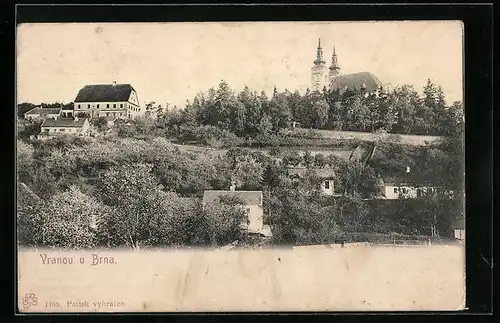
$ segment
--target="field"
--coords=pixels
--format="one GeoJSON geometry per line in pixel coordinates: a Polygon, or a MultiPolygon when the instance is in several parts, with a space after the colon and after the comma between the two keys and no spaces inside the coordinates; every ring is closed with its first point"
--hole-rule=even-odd
{"type": "Polygon", "coordinates": [[[120,307],[99,308],[106,311],[305,311],[434,310],[457,310],[463,308],[465,296],[464,247],[459,245],[449,246],[444,245],[413,247],[373,247],[362,244],[348,244],[343,248],[337,245],[326,245],[250,250],[166,250],[133,252],[129,251],[75,253],[23,250],[19,252],[19,275],[23,275],[19,288],[21,296],[30,291],[37,294],[39,305],[32,309],[38,311],[96,311],[98,305],[92,306],[94,301],[113,301],[124,305],[120,307]],[[64,256],[75,257],[77,264],[69,265],[42,265],[39,254],[45,252],[56,257],[64,256]],[[89,300],[90,308],[66,308],[68,301],[89,300]],[[97,257],[114,257],[114,263],[92,265],[92,258],[97,257]],[[42,305],[49,300],[58,302],[61,307],[47,309],[42,305]],[[78,262],[79,257],[87,258],[85,265],[78,262]]]}
{"type": "MultiPolygon", "coordinates": [[[[437,140],[442,137],[436,136],[417,135],[393,134],[376,134],[368,132],[341,131],[321,130],[313,129],[312,132],[318,134],[323,138],[334,139],[355,139],[364,141],[368,141],[385,140],[393,142],[398,142],[402,144],[417,145],[424,145],[428,142],[430,143],[437,140]]],[[[293,133],[292,129],[289,133],[293,133]]]]}

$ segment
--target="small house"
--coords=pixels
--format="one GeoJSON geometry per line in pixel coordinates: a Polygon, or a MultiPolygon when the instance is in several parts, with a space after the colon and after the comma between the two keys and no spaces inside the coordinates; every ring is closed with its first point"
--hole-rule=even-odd
{"type": "Polygon", "coordinates": [[[90,125],[87,118],[78,118],[78,117],[74,119],[72,118],[49,119],[45,119],[41,126],[41,135],[46,136],[70,134],[81,136],[87,136],[89,132],[90,125]]]}
{"type": "Polygon", "coordinates": [[[441,192],[441,188],[427,184],[405,183],[401,183],[385,182],[382,188],[382,195],[387,199],[417,199],[427,197],[436,197],[439,192],[441,192]]]}
{"type": "Polygon", "coordinates": [[[43,120],[48,118],[52,119],[56,119],[60,116],[61,110],[61,108],[43,108],[39,106],[32,109],[28,111],[24,114],[24,118],[30,120],[43,120]]]}
{"type": "Polygon", "coordinates": [[[330,168],[317,168],[295,167],[289,167],[288,170],[288,174],[292,181],[297,183],[304,179],[307,175],[308,171],[315,175],[320,181],[319,188],[323,195],[335,195],[335,190],[334,181],[336,175],[334,169],[330,168]]]}
{"type": "Polygon", "coordinates": [[[454,238],[459,241],[464,241],[465,239],[465,217],[463,216],[461,216],[457,218],[452,225],[453,232],[454,234],[454,238]]]}
{"type": "Polygon", "coordinates": [[[235,196],[241,198],[244,202],[243,206],[247,214],[247,221],[241,225],[250,233],[268,236],[270,231],[268,227],[263,224],[263,198],[262,191],[238,191],[234,190],[234,186],[229,190],[205,190],[203,197],[203,206],[214,202],[219,198],[223,196],[235,196]]]}

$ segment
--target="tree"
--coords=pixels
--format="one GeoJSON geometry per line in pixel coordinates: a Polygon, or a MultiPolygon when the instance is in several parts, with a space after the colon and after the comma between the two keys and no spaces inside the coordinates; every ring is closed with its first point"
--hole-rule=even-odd
{"type": "Polygon", "coordinates": [[[283,162],[285,165],[297,167],[302,161],[302,156],[301,156],[295,151],[288,151],[283,157],[283,162]]]}
{"type": "Polygon", "coordinates": [[[219,199],[211,203],[205,205],[204,213],[208,224],[207,230],[209,237],[209,241],[212,246],[218,246],[227,244],[242,238],[242,229],[241,225],[247,216],[246,213],[242,207],[243,203],[240,199],[233,197],[220,197],[219,199]]]}
{"type": "Polygon", "coordinates": [[[99,239],[105,237],[100,230],[104,230],[103,225],[103,220],[107,215],[107,211],[105,207],[92,197],[84,195],[77,187],[73,186],[67,191],[56,195],[51,198],[43,214],[44,221],[43,228],[43,233],[44,245],[50,246],[61,247],[67,249],[78,249],[93,248],[99,244],[99,239]]]}
{"type": "Polygon", "coordinates": [[[278,244],[298,244],[325,243],[332,243],[341,236],[341,231],[335,220],[335,214],[330,213],[328,209],[323,208],[315,196],[309,196],[297,190],[290,189],[286,187],[281,187],[275,190],[270,202],[271,216],[270,221],[273,227],[273,241],[278,244]]]}
{"type": "Polygon", "coordinates": [[[305,166],[308,167],[310,167],[314,165],[314,157],[311,153],[310,151],[305,151],[303,158],[305,166]]]}
{"type": "Polygon", "coordinates": [[[125,244],[133,249],[137,249],[142,245],[147,244],[154,236],[155,226],[155,222],[165,214],[165,196],[162,192],[157,181],[150,172],[151,167],[143,164],[132,164],[130,165],[116,166],[105,172],[100,179],[99,186],[100,195],[103,201],[110,209],[110,216],[106,219],[107,223],[108,233],[112,242],[117,245],[125,244]]]}
{"type": "Polygon", "coordinates": [[[257,132],[256,139],[259,141],[267,141],[271,135],[272,131],[272,123],[271,118],[268,114],[264,114],[262,118],[260,120],[258,125],[257,126],[257,132]]]}
{"type": "Polygon", "coordinates": [[[107,129],[108,124],[106,118],[102,116],[98,117],[91,120],[91,124],[99,130],[102,131],[106,129],[107,129]]]}
{"type": "Polygon", "coordinates": [[[329,106],[325,99],[321,99],[313,103],[312,108],[313,106],[312,113],[313,117],[312,118],[312,123],[315,129],[316,128],[322,128],[327,124],[328,120],[328,116],[329,106]]]}
{"type": "Polygon", "coordinates": [[[320,168],[325,166],[327,163],[326,159],[324,155],[320,153],[317,153],[314,157],[314,162],[315,166],[320,167],[320,168]]]}
{"type": "Polygon", "coordinates": [[[412,86],[405,85],[400,88],[395,89],[393,93],[395,97],[395,107],[398,114],[398,125],[406,134],[410,134],[415,124],[415,116],[416,104],[419,100],[418,95],[415,91],[412,86]]]}
{"type": "Polygon", "coordinates": [[[245,86],[242,92],[238,96],[238,101],[242,103],[244,107],[245,115],[245,121],[244,125],[245,129],[244,133],[248,136],[255,135],[259,133],[259,125],[260,121],[263,116],[262,103],[259,98],[255,92],[251,92],[247,85],[245,86]]]}
{"type": "Polygon", "coordinates": [[[18,177],[21,182],[29,182],[32,172],[32,168],[34,164],[34,149],[31,144],[27,144],[20,140],[17,140],[17,171],[18,177]]]}
{"type": "Polygon", "coordinates": [[[22,125],[22,127],[19,127],[18,138],[23,139],[28,139],[33,136],[35,136],[35,137],[39,135],[41,131],[41,125],[43,121],[37,120],[19,120],[18,118],[18,125],[22,125]]]}
{"type": "Polygon", "coordinates": [[[35,108],[35,104],[25,102],[17,105],[17,115],[18,117],[23,118],[25,113],[34,108],[35,108]]]}
{"type": "Polygon", "coordinates": [[[236,163],[233,169],[233,179],[239,184],[238,186],[245,189],[252,190],[261,189],[262,184],[264,169],[261,163],[257,162],[252,156],[245,154],[246,155],[240,156],[236,159],[236,163]]]}

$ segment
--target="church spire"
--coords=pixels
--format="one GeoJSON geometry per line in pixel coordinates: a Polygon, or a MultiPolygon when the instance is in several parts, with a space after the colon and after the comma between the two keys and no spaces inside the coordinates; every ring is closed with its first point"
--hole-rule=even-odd
{"type": "Polygon", "coordinates": [[[315,61],[314,62],[315,65],[321,65],[325,64],[325,61],[323,59],[323,51],[321,45],[321,40],[319,37],[318,42],[317,53],[317,57],[315,61]]]}
{"type": "Polygon", "coordinates": [[[338,64],[336,52],[335,45],[333,46],[332,63],[330,67],[330,70],[335,70],[333,69],[339,70],[340,68],[340,66],[338,64]]]}
{"type": "Polygon", "coordinates": [[[329,68],[329,79],[330,85],[340,73],[340,67],[338,63],[336,52],[335,45],[333,47],[332,62],[330,67],[329,68]]]}

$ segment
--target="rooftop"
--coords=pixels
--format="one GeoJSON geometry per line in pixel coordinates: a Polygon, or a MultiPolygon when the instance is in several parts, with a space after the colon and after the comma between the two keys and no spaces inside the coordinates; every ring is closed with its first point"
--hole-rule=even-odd
{"type": "Polygon", "coordinates": [[[61,110],[61,108],[48,108],[36,107],[26,112],[25,115],[36,114],[44,116],[50,114],[59,114],[61,110]]]}
{"type": "Polygon", "coordinates": [[[380,88],[383,84],[376,76],[369,72],[360,72],[356,73],[341,75],[337,76],[332,83],[332,90],[339,89],[341,90],[347,87],[349,90],[359,90],[365,87],[366,91],[371,92],[375,91],[380,88]]]}
{"type": "Polygon", "coordinates": [[[57,119],[47,119],[42,123],[41,127],[81,127],[84,125],[86,118],[80,118],[76,120],[69,118],[61,118],[57,119]]]}
{"type": "Polygon", "coordinates": [[[131,93],[134,89],[130,84],[102,84],[98,85],[87,85],[82,88],[77,95],[74,102],[107,102],[128,101],[131,93]]]}
{"type": "Polygon", "coordinates": [[[205,190],[203,197],[203,203],[208,203],[213,202],[221,196],[237,196],[244,200],[246,205],[262,205],[262,191],[238,191],[216,190],[205,190]]]}

